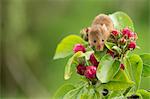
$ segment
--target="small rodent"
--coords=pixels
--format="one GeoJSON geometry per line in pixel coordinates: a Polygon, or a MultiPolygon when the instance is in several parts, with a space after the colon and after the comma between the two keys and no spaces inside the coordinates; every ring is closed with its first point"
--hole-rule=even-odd
{"type": "Polygon", "coordinates": [[[87,42],[88,39],[89,45],[92,47],[96,47],[94,48],[98,51],[102,51],[104,47],[104,42],[108,40],[106,39],[108,39],[110,35],[112,30],[113,30],[114,26],[112,21],[110,17],[107,15],[103,14],[99,14],[99,15],[95,17],[93,21],[91,26],[82,30],[81,34],[84,34],[84,40],[85,38],[87,42]]]}

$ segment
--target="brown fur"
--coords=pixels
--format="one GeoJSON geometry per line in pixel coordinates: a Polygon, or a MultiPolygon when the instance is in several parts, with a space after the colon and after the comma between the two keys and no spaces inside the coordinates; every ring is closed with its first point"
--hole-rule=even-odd
{"type": "Polygon", "coordinates": [[[113,28],[114,28],[113,23],[109,16],[108,16],[104,14],[99,14],[101,15],[96,16],[92,23],[90,30],[89,28],[88,37],[88,41],[91,47],[95,46],[93,47],[95,47],[97,51],[102,51],[104,47],[104,42],[108,40],[106,39],[108,39],[113,28]]]}
{"type": "Polygon", "coordinates": [[[99,15],[95,17],[92,23],[92,25],[101,25],[105,24],[109,32],[110,31],[111,32],[113,28],[114,28],[113,23],[109,16],[104,14],[99,14],[99,15]]]}
{"type": "Polygon", "coordinates": [[[88,27],[83,29],[80,31],[80,33],[82,38],[86,41],[88,41],[88,33],[90,29],[90,27],[88,27]]]}

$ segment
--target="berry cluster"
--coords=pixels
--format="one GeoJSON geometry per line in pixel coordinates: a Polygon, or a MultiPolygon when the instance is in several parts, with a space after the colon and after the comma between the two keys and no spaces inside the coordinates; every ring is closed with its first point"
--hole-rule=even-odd
{"type": "MultiPolygon", "coordinates": [[[[84,64],[83,62],[77,66],[77,73],[84,76],[89,79],[91,80],[95,78],[96,78],[96,70],[98,66],[99,63],[96,59],[93,53],[90,55],[90,56],[89,60],[87,61],[89,61],[87,65],[86,62],[84,64]],[[91,65],[88,65],[89,64],[91,65]]],[[[86,50],[84,46],[80,44],[76,44],[73,49],[74,53],[79,52],[77,51],[82,51],[84,54],[86,51],[86,50]]]]}
{"type": "MultiPolygon", "coordinates": [[[[108,50],[107,53],[109,54],[114,58],[122,59],[129,50],[131,50],[131,51],[135,49],[136,47],[136,40],[138,39],[137,34],[132,31],[128,28],[124,28],[124,29],[120,31],[116,30],[116,29],[111,32],[111,35],[108,41],[114,43],[116,46],[113,48],[108,50]]],[[[121,63],[120,66],[120,68],[124,70],[124,64],[121,63]]]]}
{"type": "Polygon", "coordinates": [[[103,14],[95,18],[90,27],[85,28],[81,30],[81,37],[74,35],[70,35],[64,38],[58,46],[54,58],[55,59],[63,58],[68,57],[69,59],[65,67],[64,78],[66,80],[70,78],[72,74],[72,67],[75,66],[76,73],[82,80],[76,85],[66,85],[57,91],[56,97],[60,98],[61,97],[67,99],[71,99],[75,97],[79,98],[106,99],[110,99],[114,98],[121,99],[139,99],[143,97],[150,97],[148,91],[140,88],[141,77],[149,77],[148,70],[149,70],[147,61],[149,61],[150,55],[149,53],[140,55],[131,52],[138,48],[139,48],[136,42],[138,38],[137,34],[134,31],[134,26],[131,19],[128,15],[120,11],[109,15],[109,16],[103,14]],[[66,87],[68,91],[63,92],[66,87]],[[64,94],[59,94],[62,93],[64,94]]]}
{"type": "MultiPolygon", "coordinates": [[[[120,67],[123,71],[125,69],[124,64],[123,64],[121,59],[124,57],[127,52],[128,51],[130,50],[134,50],[136,47],[136,41],[138,37],[137,37],[136,33],[132,32],[129,28],[125,28],[121,31],[116,30],[116,29],[111,32],[111,35],[109,39],[108,38],[108,42],[110,42],[114,44],[115,46],[115,48],[112,47],[111,49],[107,49],[107,54],[110,54],[113,58],[117,58],[120,59],[121,62],[120,67]],[[119,49],[116,49],[117,48],[119,49]]],[[[89,60],[85,60],[85,62],[81,62],[77,67],[77,73],[84,76],[89,79],[92,80],[90,79],[95,79],[96,77],[96,70],[98,66],[99,63],[95,57],[93,52],[90,56],[89,60]],[[88,61],[88,65],[87,63],[88,61]]],[[[76,44],[73,49],[74,53],[79,52],[77,51],[82,51],[84,53],[86,52],[86,48],[81,44],[76,44]]]]}
{"type": "Polygon", "coordinates": [[[136,48],[136,42],[137,38],[138,38],[136,33],[132,32],[129,28],[125,28],[121,31],[115,30],[113,30],[111,34],[112,34],[111,38],[115,44],[116,43],[121,49],[131,50],[136,48]]]}

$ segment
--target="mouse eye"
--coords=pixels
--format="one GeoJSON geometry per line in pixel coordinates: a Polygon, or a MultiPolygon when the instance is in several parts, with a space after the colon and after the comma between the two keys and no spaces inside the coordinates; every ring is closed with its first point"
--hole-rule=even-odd
{"type": "Polygon", "coordinates": [[[104,42],[103,38],[102,41],[103,42],[104,42]]]}
{"type": "Polygon", "coordinates": [[[93,42],[96,43],[96,39],[94,39],[93,42]]]}

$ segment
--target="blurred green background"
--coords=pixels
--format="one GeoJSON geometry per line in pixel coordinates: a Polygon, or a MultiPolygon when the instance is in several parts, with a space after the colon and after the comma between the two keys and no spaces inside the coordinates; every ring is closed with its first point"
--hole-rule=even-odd
{"type": "MultiPolygon", "coordinates": [[[[1,27],[1,36],[0,61],[1,65],[0,76],[0,97],[4,99],[28,98],[32,99],[43,98],[41,99],[51,98],[56,91],[62,84],[67,83],[76,83],[78,80],[78,76],[74,73],[72,78],[70,80],[66,81],[63,79],[64,67],[66,63],[67,59],[53,60],[53,58],[57,44],[61,41],[62,38],[70,34],[75,34],[79,35],[79,32],[81,29],[90,25],[94,17],[100,13],[108,14],[113,13],[117,11],[123,11],[129,15],[132,19],[134,23],[135,29],[139,37],[138,44],[141,48],[140,50],[136,50],[136,53],[140,54],[150,52],[150,0],[2,0],[0,8],[1,13],[0,17],[1,27]]],[[[150,78],[142,78],[141,87],[146,89],[150,89],[150,78]]]]}

